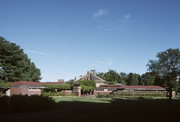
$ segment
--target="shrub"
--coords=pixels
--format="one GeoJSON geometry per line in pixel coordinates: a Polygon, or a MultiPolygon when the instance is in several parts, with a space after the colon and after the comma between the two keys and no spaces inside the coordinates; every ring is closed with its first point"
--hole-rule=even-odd
{"type": "Polygon", "coordinates": [[[46,88],[51,89],[56,89],[63,90],[72,89],[72,84],[48,84],[44,85],[46,88]]]}
{"type": "Polygon", "coordinates": [[[11,87],[11,84],[8,82],[0,82],[0,87],[6,88],[11,87]]]}
{"type": "Polygon", "coordinates": [[[59,96],[61,94],[57,92],[45,92],[41,95],[43,96],[47,96],[45,97],[52,96],[59,96]]]}
{"type": "Polygon", "coordinates": [[[82,80],[84,81],[79,81],[80,87],[81,85],[81,90],[84,91],[91,91],[95,89],[96,87],[96,82],[93,80],[82,80]]]}
{"type": "Polygon", "coordinates": [[[134,93],[120,92],[115,92],[115,93],[108,95],[97,95],[98,98],[117,98],[129,96],[138,97],[142,97],[140,98],[145,97],[166,97],[166,94],[156,93],[150,93],[152,94],[144,93],[134,93]]]}

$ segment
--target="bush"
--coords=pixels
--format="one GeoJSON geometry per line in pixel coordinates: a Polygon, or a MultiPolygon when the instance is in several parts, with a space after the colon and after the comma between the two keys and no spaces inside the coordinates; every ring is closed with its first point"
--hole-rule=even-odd
{"type": "Polygon", "coordinates": [[[72,84],[48,84],[43,86],[47,87],[45,88],[52,89],[56,89],[63,90],[72,89],[72,84]]]}
{"type": "Polygon", "coordinates": [[[75,96],[73,95],[68,95],[62,92],[48,91],[50,92],[45,92],[41,95],[43,96],[47,96],[45,97],[52,96],[75,96]]]}
{"type": "Polygon", "coordinates": [[[129,97],[133,96],[131,97],[142,97],[140,98],[145,97],[166,97],[166,94],[156,93],[150,93],[152,94],[144,93],[136,93],[132,94],[134,93],[120,92],[115,92],[115,93],[108,95],[97,95],[98,98],[117,98],[129,96],[129,97]]]}
{"type": "Polygon", "coordinates": [[[149,93],[145,92],[129,92],[131,93],[127,92],[115,92],[111,95],[119,97],[117,96],[143,96],[147,97],[145,96],[156,97],[166,97],[166,94],[154,92],[149,93]]]}
{"type": "Polygon", "coordinates": [[[19,112],[35,112],[40,111],[47,110],[55,108],[56,104],[54,100],[53,99],[49,97],[39,96],[30,96],[24,95],[26,96],[20,95],[15,95],[13,96],[6,96],[0,97],[0,113],[4,113],[19,112]]]}
{"type": "Polygon", "coordinates": [[[56,92],[45,92],[41,95],[43,96],[47,96],[45,97],[52,96],[60,96],[60,93],[56,92]]]}
{"type": "Polygon", "coordinates": [[[81,90],[85,92],[94,90],[96,87],[96,82],[93,80],[82,80],[84,81],[79,81],[80,87],[81,85],[81,90]]]}
{"type": "Polygon", "coordinates": [[[0,82],[0,87],[7,88],[11,87],[11,84],[8,82],[0,82]]]}

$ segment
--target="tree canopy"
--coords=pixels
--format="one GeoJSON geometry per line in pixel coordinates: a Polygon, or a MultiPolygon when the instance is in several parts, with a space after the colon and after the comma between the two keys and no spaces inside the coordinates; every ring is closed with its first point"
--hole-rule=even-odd
{"type": "Polygon", "coordinates": [[[28,81],[38,81],[41,79],[40,75],[40,69],[36,68],[35,64],[32,62],[31,61],[28,57],[20,47],[14,43],[12,43],[6,40],[2,37],[0,37],[0,81],[11,82],[23,80],[28,81]]]}
{"type": "Polygon", "coordinates": [[[146,72],[146,73],[141,75],[141,83],[146,86],[151,85],[158,85],[160,84],[155,84],[155,81],[156,77],[155,73],[151,72],[146,72]]]}
{"type": "Polygon", "coordinates": [[[129,73],[127,77],[127,85],[141,85],[143,84],[139,84],[141,80],[140,78],[141,78],[139,74],[137,74],[129,73]]]}
{"type": "Polygon", "coordinates": [[[156,54],[157,60],[150,60],[148,64],[147,63],[148,69],[149,71],[157,73],[162,80],[163,78],[163,81],[165,81],[164,87],[165,86],[169,92],[170,93],[169,98],[170,100],[172,97],[172,90],[174,90],[177,83],[176,83],[180,75],[180,50],[178,49],[171,49],[171,48],[167,50],[159,53],[157,55],[156,54]]]}
{"type": "Polygon", "coordinates": [[[127,73],[121,72],[119,73],[114,70],[109,70],[108,72],[102,73],[102,72],[97,74],[98,76],[105,80],[107,80],[105,81],[109,84],[112,84],[121,83],[125,85],[127,84],[128,85],[143,85],[143,83],[141,81],[141,76],[139,74],[133,73],[125,74],[127,73]]]}
{"type": "Polygon", "coordinates": [[[122,82],[120,81],[124,79],[121,79],[119,74],[114,70],[110,69],[108,72],[102,73],[98,73],[97,76],[98,76],[105,80],[108,84],[113,84],[118,83],[122,82]]]}

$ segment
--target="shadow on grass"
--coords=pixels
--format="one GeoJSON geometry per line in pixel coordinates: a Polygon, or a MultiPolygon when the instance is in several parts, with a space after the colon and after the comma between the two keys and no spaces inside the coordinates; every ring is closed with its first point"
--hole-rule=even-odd
{"type": "MultiPolygon", "coordinates": [[[[147,99],[129,100],[117,99],[113,99],[111,103],[97,103],[83,102],[77,101],[67,102],[63,101],[56,104],[56,109],[49,113],[45,112],[40,114],[39,113],[35,113],[19,114],[15,116],[7,116],[9,115],[4,116],[4,119],[0,119],[0,120],[4,120],[3,122],[7,120],[11,120],[21,122],[27,121],[32,122],[40,121],[47,122],[45,121],[62,122],[77,122],[75,121],[82,122],[80,121],[89,122],[129,122],[133,121],[142,122],[164,122],[177,121],[179,120],[180,110],[180,100],[173,100],[170,104],[168,100],[163,99],[153,100],[147,99]]],[[[51,106],[50,108],[53,108],[52,107],[51,104],[46,104],[51,106]]],[[[44,106],[43,103],[41,108],[44,106]]]]}
{"type": "Polygon", "coordinates": [[[169,122],[175,120],[179,120],[180,110],[180,100],[174,100],[170,103],[169,101],[164,99],[162,100],[152,100],[146,99],[130,100],[116,99],[112,99],[114,100],[110,103],[97,103],[77,102],[60,102],[58,105],[57,113],[62,121],[79,121],[92,122],[96,121],[101,122],[129,122],[133,121],[142,122],[157,122],[155,121],[162,122],[169,122]]]}
{"type": "Polygon", "coordinates": [[[48,97],[39,96],[35,96],[19,95],[15,95],[10,97],[8,96],[6,96],[0,97],[0,113],[8,113],[25,112],[35,112],[47,110],[54,109],[56,107],[56,103],[52,99],[48,97]]]}

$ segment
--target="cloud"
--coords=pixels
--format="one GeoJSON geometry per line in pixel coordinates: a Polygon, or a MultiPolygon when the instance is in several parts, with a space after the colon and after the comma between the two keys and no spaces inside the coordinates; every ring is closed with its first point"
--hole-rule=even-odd
{"type": "Polygon", "coordinates": [[[113,60],[113,59],[108,58],[106,59],[94,62],[95,63],[91,65],[92,68],[97,69],[107,69],[111,68],[115,66],[115,64],[113,60]]]}
{"type": "Polygon", "coordinates": [[[129,23],[130,18],[131,20],[131,15],[130,14],[126,14],[120,18],[116,27],[118,30],[123,31],[125,29],[123,28],[127,28],[126,27],[129,23]]]}
{"type": "Polygon", "coordinates": [[[33,50],[25,50],[26,52],[34,54],[41,55],[48,56],[48,54],[44,52],[37,51],[33,50]]]}
{"type": "Polygon", "coordinates": [[[96,63],[97,65],[110,66],[114,65],[114,63],[112,59],[104,59],[106,60],[98,61],[96,63]]]}
{"type": "Polygon", "coordinates": [[[131,18],[132,18],[131,14],[126,13],[126,14],[121,15],[121,17],[115,17],[119,19],[117,19],[111,23],[108,22],[104,20],[98,19],[93,22],[96,22],[96,29],[100,30],[101,31],[106,31],[110,32],[115,31],[123,31],[129,23],[131,18]]]}
{"type": "Polygon", "coordinates": [[[126,14],[124,17],[125,20],[127,20],[131,18],[131,15],[130,14],[126,14]]]}
{"type": "Polygon", "coordinates": [[[103,9],[98,9],[93,15],[92,17],[93,19],[101,17],[105,15],[106,13],[107,15],[107,11],[103,9]]]}

